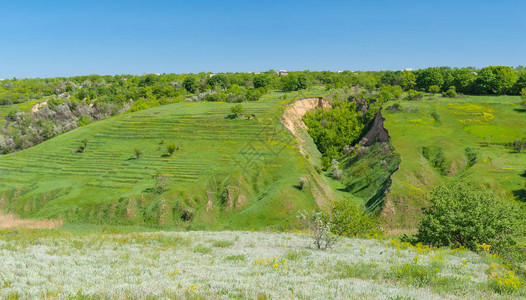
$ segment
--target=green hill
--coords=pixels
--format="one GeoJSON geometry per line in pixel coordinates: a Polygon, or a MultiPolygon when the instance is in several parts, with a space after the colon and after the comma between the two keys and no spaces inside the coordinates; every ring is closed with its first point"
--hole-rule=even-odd
{"type": "Polygon", "coordinates": [[[105,223],[127,225],[179,226],[197,228],[236,228],[273,226],[286,226],[293,221],[296,210],[314,208],[315,197],[324,197],[317,184],[319,177],[307,161],[298,151],[292,135],[279,123],[283,105],[296,98],[322,95],[314,89],[309,95],[290,93],[285,96],[280,93],[269,94],[259,101],[243,103],[246,118],[230,118],[232,104],[208,102],[200,103],[180,103],[158,107],[130,114],[126,114],[80,128],[23,151],[0,157],[0,191],[4,191],[1,203],[5,210],[16,213],[23,217],[40,218],[61,218],[68,222],[105,223]],[[307,188],[302,189],[298,186],[300,177],[311,178],[317,176],[307,188]],[[77,151],[82,140],[87,140],[87,147],[83,153],[77,151]],[[167,148],[171,143],[177,147],[172,156],[168,154],[167,148]],[[133,151],[136,146],[143,154],[138,159],[133,151]]]}
{"type": "MultiPolygon", "coordinates": [[[[443,98],[429,98],[419,101],[390,101],[384,105],[385,128],[389,131],[391,148],[376,142],[363,156],[342,158],[340,165],[344,170],[342,181],[320,174],[320,154],[304,127],[296,126],[294,137],[281,123],[284,106],[299,98],[323,96],[325,92],[314,89],[303,93],[272,93],[255,102],[243,102],[244,116],[236,119],[230,115],[233,104],[216,102],[178,103],[118,116],[80,128],[23,151],[0,157],[0,206],[6,211],[15,213],[24,218],[60,218],[69,223],[82,223],[174,227],[198,229],[289,227],[295,220],[296,212],[338,198],[345,198],[374,210],[381,209],[388,222],[396,227],[415,227],[426,193],[437,184],[453,180],[465,180],[488,187],[505,198],[524,201],[524,169],[526,165],[526,154],[515,151],[510,145],[515,140],[526,137],[526,117],[515,96],[473,96],[453,99],[443,98]],[[84,153],[76,151],[83,140],[88,140],[84,153]],[[166,149],[170,144],[177,148],[171,156],[166,149]],[[305,188],[300,187],[300,177],[307,179],[305,188]],[[135,148],[143,154],[136,158],[135,148]],[[303,156],[298,149],[298,142],[302,148],[303,156]]],[[[302,105],[286,112],[303,111],[302,105]]],[[[293,122],[301,122],[301,117],[293,117],[293,122]]]]}
{"type": "Polygon", "coordinates": [[[411,226],[420,214],[420,208],[425,204],[421,201],[432,186],[452,180],[465,180],[477,185],[485,186],[504,198],[524,202],[525,186],[526,152],[519,153],[511,147],[512,142],[526,137],[526,114],[519,105],[519,96],[468,96],[454,99],[444,98],[426,98],[421,101],[401,101],[397,107],[392,100],[384,106],[385,125],[389,132],[393,146],[401,157],[401,164],[398,171],[392,177],[393,181],[384,213],[392,217],[392,223],[400,225],[411,226]]]}

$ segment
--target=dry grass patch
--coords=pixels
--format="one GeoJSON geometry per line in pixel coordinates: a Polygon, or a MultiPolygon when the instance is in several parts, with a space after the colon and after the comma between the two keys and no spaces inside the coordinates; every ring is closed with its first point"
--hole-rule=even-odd
{"type": "Polygon", "coordinates": [[[13,229],[17,228],[32,229],[53,229],[59,227],[63,225],[63,220],[43,220],[25,219],[21,219],[13,214],[0,214],[0,229],[13,229]]]}

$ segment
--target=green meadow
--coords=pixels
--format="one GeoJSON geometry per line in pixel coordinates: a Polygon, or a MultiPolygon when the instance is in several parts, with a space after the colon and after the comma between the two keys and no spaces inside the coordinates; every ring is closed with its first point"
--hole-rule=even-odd
{"type": "Polygon", "coordinates": [[[299,189],[298,182],[300,177],[321,176],[313,173],[308,161],[299,153],[293,137],[280,123],[283,106],[297,98],[322,95],[323,91],[315,89],[304,93],[272,93],[255,102],[242,103],[247,118],[230,118],[232,104],[211,102],[197,103],[177,103],[119,116],[74,130],[26,150],[0,157],[0,171],[2,175],[0,190],[4,192],[4,209],[26,218],[62,218],[68,223],[77,223],[161,226],[173,226],[197,228],[246,228],[268,226],[286,226],[295,221],[295,212],[301,209],[312,209],[315,205],[313,193],[315,183],[308,189],[299,189]],[[83,153],[77,151],[82,140],[87,140],[87,147],[83,153]],[[166,149],[171,143],[178,148],[171,156],[166,149]],[[139,148],[143,154],[137,159],[133,148],[139,148]]]}
{"type": "Polygon", "coordinates": [[[519,104],[520,100],[518,96],[467,96],[453,99],[437,97],[431,98],[426,97],[420,101],[405,101],[397,102],[402,106],[398,110],[386,109],[396,102],[390,101],[384,107],[383,115],[386,119],[385,124],[397,153],[401,154],[401,163],[398,171],[394,173],[392,188],[387,200],[399,204],[396,208],[404,215],[404,220],[399,217],[398,222],[413,222],[412,214],[406,212],[417,212],[423,204],[422,199],[432,186],[454,180],[464,180],[485,186],[491,189],[503,198],[514,199],[524,202],[525,181],[522,175],[526,166],[526,154],[513,150],[510,144],[517,140],[526,136],[526,113],[519,104]]]}

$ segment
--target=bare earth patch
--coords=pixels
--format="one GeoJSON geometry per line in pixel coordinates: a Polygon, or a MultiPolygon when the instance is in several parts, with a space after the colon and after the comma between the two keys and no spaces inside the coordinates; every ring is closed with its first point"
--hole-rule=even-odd
{"type": "Polygon", "coordinates": [[[10,214],[0,214],[0,229],[13,229],[17,228],[34,229],[51,229],[59,227],[63,225],[63,220],[44,220],[22,219],[18,218],[16,215],[10,214]]]}
{"type": "Polygon", "coordinates": [[[297,138],[300,152],[305,156],[305,152],[303,149],[303,141],[301,136],[298,132],[298,127],[302,128],[306,130],[308,128],[302,120],[302,117],[308,112],[316,108],[325,108],[330,107],[329,102],[320,97],[313,97],[311,98],[306,98],[297,100],[286,107],[283,113],[282,120],[283,125],[297,138]]]}

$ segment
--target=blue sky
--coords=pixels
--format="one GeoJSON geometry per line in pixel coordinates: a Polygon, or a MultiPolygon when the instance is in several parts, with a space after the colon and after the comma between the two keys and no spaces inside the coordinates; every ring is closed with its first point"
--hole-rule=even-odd
{"type": "Polygon", "coordinates": [[[187,1],[0,1],[0,78],[11,78],[67,76],[93,74],[119,74],[259,71],[274,69],[305,70],[375,70],[413,68],[445,65],[454,67],[498,65],[526,65],[526,1],[445,0],[437,1],[208,1],[201,0],[187,1]]]}

